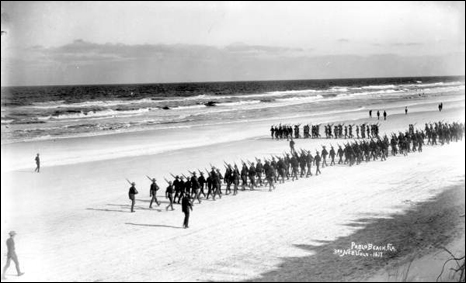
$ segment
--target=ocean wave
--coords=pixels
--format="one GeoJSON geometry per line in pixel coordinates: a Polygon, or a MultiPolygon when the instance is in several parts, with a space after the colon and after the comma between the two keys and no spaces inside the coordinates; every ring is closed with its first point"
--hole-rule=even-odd
{"type": "Polygon", "coordinates": [[[310,89],[307,89],[303,90],[296,90],[278,91],[268,92],[265,94],[270,94],[274,95],[281,94],[292,94],[309,93],[314,93],[322,91],[320,90],[310,89]]]}
{"type": "Polygon", "coordinates": [[[389,85],[372,85],[360,87],[360,89],[386,89],[394,88],[398,87],[392,84],[389,85]]]}
{"type": "Polygon", "coordinates": [[[87,112],[79,110],[75,110],[57,111],[54,114],[46,116],[38,117],[38,119],[43,121],[50,120],[61,120],[74,119],[87,118],[102,117],[106,117],[119,116],[117,117],[126,116],[132,116],[139,115],[143,114],[152,110],[152,108],[138,108],[140,109],[122,110],[105,109],[101,110],[92,110],[87,112]]]}

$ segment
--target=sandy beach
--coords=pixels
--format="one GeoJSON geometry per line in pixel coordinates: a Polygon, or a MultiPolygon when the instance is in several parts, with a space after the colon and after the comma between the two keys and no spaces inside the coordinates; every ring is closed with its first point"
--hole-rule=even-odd
{"type": "MultiPolygon", "coordinates": [[[[252,124],[239,123],[215,127],[174,130],[161,136],[155,131],[97,137],[14,144],[2,147],[2,244],[9,230],[17,231],[17,252],[25,274],[20,280],[32,281],[263,281],[361,280],[380,271],[379,278],[385,278],[384,267],[400,264],[409,256],[420,256],[428,254],[424,249],[446,245],[460,236],[456,224],[428,239],[426,245],[403,245],[400,237],[406,237],[406,226],[416,222],[417,216],[391,227],[390,220],[408,214],[426,202],[431,202],[453,188],[464,191],[464,141],[443,146],[425,146],[423,152],[389,158],[385,162],[376,161],[351,167],[338,165],[324,168],[321,175],[277,185],[277,189],[270,193],[267,188],[244,192],[215,201],[205,200],[200,205],[195,202],[189,229],[181,229],[183,217],[179,204],[174,211],[164,211],[168,201],[163,197],[166,185],[163,178],[214,165],[222,168],[223,161],[234,162],[280,154],[289,149],[287,141],[271,140],[267,130],[272,121],[263,121],[252,124]],[[352,242],[359,244],[394,245],[397,253],[369,259],[350,255],[338,256],[333,249],[349,249],[352,242]],[[74,163],[64,159],[81,151],[90,156],[95,152],[124,145],[123,149],[143,147],[151,142],[163,145],[157,150],[128,155],[115,152],[113,156],[86,158],[74,163]],[[156,177],[161,188],[158,196],[162,206],[149,209],[149,182],[144,175],[156,177]],[[130,213],[130,203],[127,196],[128,186],[124,178],[136,182],[138,191],[135,214],[130,213]],[[33,173],[33,158],[36,152],[41,152],[44,161],[41,174],[33,173]],[[388,221],[381,224],[390,238],[368,227],[379,221],[388,221]],[[20,161],[16,167],[6,168],[3,158],[20,161]],[[20,167],[28,157],[31,161],[31,168],[20,167]],[[242,130],[247,134],[238,139],[236,133],[242,130]],[[204,139],[211,139],[213,143],[200,145],[204,139]],[[48,153],[56,160],[47,164],[48,153]]],[[[381,134],[407,130],[408,124],[415,123],[421,128],[428,121],[464,121],[464,99],[441,112],[436,111],[433,101],[422,104],[405,116],[402,108],[393,108],[387,121],[381,121],[381,134]]],[[[295,147],[315,151],[322,146],[344,141],[320,139],[314,140],[299,139],[295,147]]],[[[376,118],[369,119],[365,110],[336,121],[377,122],[376,118]]],[[[464,194],[463,201],[455,206],[459,214],[464,214],[464,194]]],[[[18,280],[9,269],[8,280],[18,280]]],[[[452,204],[446,200],[439,210],[452,204]]]]}

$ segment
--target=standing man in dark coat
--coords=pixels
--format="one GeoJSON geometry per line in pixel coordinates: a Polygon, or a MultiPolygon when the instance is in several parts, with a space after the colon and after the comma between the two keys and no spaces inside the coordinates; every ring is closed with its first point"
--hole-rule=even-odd
{"type": "Polygon", "coordinates": [[[134,211],[135,199],[135,195],[139,193],[135,187],[136,184],[133,182],[132,181],[131,186],[129,189],[129,198],[131,201],[131,211],[132,213],[136,211],[134,211]]]}
{"type": "Polygon", "coordinates": [[[39,154],[38,152],[35,158],[36,166],[34,173],[35,172],[41,173],[40,172],[40,161],[39,154]]]}
{"type": "Polygon", "coordinates": [[[188,194],[185,194],[182,199],[182,211],[185,215],[185,216],[183,224],[184,229],[189,228],[189,223],[190,211],[192,211],[193,210],[192,205],[190,201],[190,198],[188,194]]]}
{"type": "Polygon", "coordinates": [[[15,245],[14,238],[16,234],[16,231],[12,231],[9,233],[10,237],[6,242],[8,251],[7,254],[7,261],[2,274],[1,279],[4,280],[6,279],[6,272],[8,269],[12,260],[15,264],[18,276],[22,276],[24,273],[20,271],[20,267],[19,263],[18,258],[15,251],[15,245]]]}
{"type": "Polygon", "coordinates": [[[384,118],[384,120],[386,120],[387,114],[385,110],[384,110],[383,114],[384,118]]]}
{"type": "Polygon", "coordinates": [[[380,111],[378,109],[377,113],[377,117],[379,121],[380,115],[380,111]]]}
{"type": "Polygon", "coordinates": [[[321,152],[322,158],[322,168],[326,166],[328,166],[326,162],[326,158],[328,154],[328,151],[327,151],[325,146],[323,146],[322,153],[321,152]]]}
{"type": "Polygon", "coordinates": [[[156,195],[158,190],[159,190],[159,186],[156,184],[156,180],[154,177],[152,180],[152,183],[150,187],[150,195],[151,199],[149,208],[153,208],[152,207],[154,200],[158,207],[160,204],[157,199],[156,195]]]}

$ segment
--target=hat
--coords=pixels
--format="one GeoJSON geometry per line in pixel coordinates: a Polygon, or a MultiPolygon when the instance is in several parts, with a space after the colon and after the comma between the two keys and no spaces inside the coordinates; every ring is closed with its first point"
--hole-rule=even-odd
{"type": "Polygon", "coordinates": [[[12,236],[16,235],[16,232],[15,231],[11,231],[10,230],[9,235],[12,236]]]}
{"type": "Polygon", "coordinates": [[[131,185],[134,186],[137,184],[134,182],[132,182],[131,185]]]}
{"type": "Polygon", "coordinates": [[[175,178],[175,179],[179,179],[179,178],[178,174],[175,178]]]}
{"type": "Polygon", "coordinates": [[[151,180],[154,182],[157,180],[154,178],[151,180]]]}

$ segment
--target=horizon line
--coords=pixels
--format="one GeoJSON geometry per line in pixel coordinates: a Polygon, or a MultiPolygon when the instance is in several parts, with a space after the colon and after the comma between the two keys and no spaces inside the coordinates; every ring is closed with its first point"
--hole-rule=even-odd
{"type": "Polygon", "coordinates": [[[191,84],[214,83],[227,83],[250,82],[270,82],[274,81],[278,82],[289,81],[297,81],[338,80],[345,80],[368,79],[383,79],[406,78],[432,78],[436,77],[443,78],[451,77],[452,78],[456,77],[465,79],[465,74],[461,75],[449,75],[427,76],[404,76],[382,77],[359,77],[337,78],[306,79],[280,79],[276,80],[272,79],[268,80],[242,80],[234,81],[236,80],[214,81],[209,81],[183,82],[179,81],[175,82],[151,82],[143,83],[145,82],[135,83],[108,83],[100,84],[96,83],[82,84],[65,84],[31,85],[9,85],[1,86],[1,88],[18,87],[55,87],[78,86],[103,86],[126,85],[138,85],[173,84],[191,84]]]}

